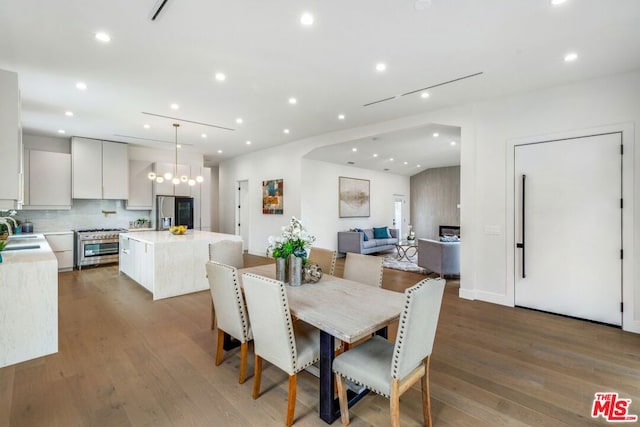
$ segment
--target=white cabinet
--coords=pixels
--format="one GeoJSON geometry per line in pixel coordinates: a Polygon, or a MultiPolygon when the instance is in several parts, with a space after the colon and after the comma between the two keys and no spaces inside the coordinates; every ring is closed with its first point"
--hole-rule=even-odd
{"type": "Polygon", "coordinates": [[[71,155],[67,153],[51,152],[35,150],[24,150],[25,191],[24,196],[25,209],[70,209],[71,205],[71,155]]]}
{"type": "Polygon", "coordinates": [[[148,290],[153,293],[153,288],[154,278],[153,274],[154,256],[154,246],[150,244],[133,239],[128,236],[120,234],[120,251],[119,270],[144,287],[148,290]]]}
{"type": "Polygon", "coordinates": [[[20,97],[18,85],[18,74],[0,69],[0,154],[2,161],[0,168],[0,209],[9,209],[20,208],[23,200],[23,186],[22,143],[20,121],[20,97]]]}
{"type": "Polygon", "coordinates": [[[44,235],[47,241],[58,261],[58,271],[69,271],[73,270],[74,264],[74,240],[73,233],[69,231],[70,232],[56,233],[45,233],[44,235]]]}
{"type": "Polygon", "coordinates": [[[128,148],[126,144],[104,141],[102,143],[102,170],[103,190],[102,199],[128,199],[129,177],[128,169],[129,165],[128,154],[128,148]]]}
{"type": "Polygon", "coordinates": [[[204,231],[211,231],[211,168],[201,168],[199,173],[194,175],[200,175],[204,178],[203,182],[190,187],[191,189],[191,194],[194,198],[194,228],[204,231]]]}
{"type": "Polygon", "coordinates": [[[72,141],[72,195],[74,199],[127,199],[129,178],[128,148],[126,144],[107,141],[103,141],[74,137],[72,141]]]}
{"type": "Polygon", "coordinates": [[[126,208],[130,210],[151,210],[153,203],[152,195],[153,191],[153,181],[148,179],[148,175],[152,170],[152,162],[140,160],[129,160],[129,193],[126,208]]]}

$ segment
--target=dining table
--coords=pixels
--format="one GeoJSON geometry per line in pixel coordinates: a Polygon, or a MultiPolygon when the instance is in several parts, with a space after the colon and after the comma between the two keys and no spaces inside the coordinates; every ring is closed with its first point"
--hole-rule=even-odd
{"type": "MultiPolygon", "coordinates": [[[[334,357],[335,339],[340,340],[344,343],[352,344],[366,337],[376,333],[386,337],[387,326],[399,318],[404,302],[403,294],[339,277],[324,274],[319,281],[298,286],[286,286],[287,297],[292,316],[315,327],[320,330],[319,393],[319,415],[321,419],[330,424],[340,417],[339,401],[335,396],[335,380],[332,371],[334,357]]],[[[238,270],[238,275],[242,286],[242,274],[251,273],[275,279],[275,264],[268,264],[238,270]]],[[[364,390],[357,393],[350,393],[349,406],[353,405],[368,392],[364,390]]]]}

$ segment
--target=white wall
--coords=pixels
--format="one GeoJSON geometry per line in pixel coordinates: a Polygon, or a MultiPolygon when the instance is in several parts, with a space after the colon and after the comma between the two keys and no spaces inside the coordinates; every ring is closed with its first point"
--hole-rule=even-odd
{"type": "MultiPolygon", "coordinates": [[[[640,188],[640,135],[634,128],[640,121],[640,72],[635,72],[601,78],[428,113],[318,136],[223,162],[220,166],[221,225],[226,232],[233,231],[233,185],[237,179],[250,179],[252,203],[259,200],[259,188],[255,181],[260,178],[285,178],[285,213],[283,222],[292,215],[297,215],[307,208],[300,205],[299,184],[287,191],[288,181],[298,179],[302,155],[313,148],[431,123],[437,123],[461,127],[461,232],[464,237],[461,244],[461,296],[512,305],[513,301],[510,285],[514,248],[507,244],[507,219],[513,215],[513,206],[507,206],[507,175],[510,140],[528,137],[544,137],[554,134],[577,133],[600,126],[617,125],[633,129],[625,133],[626,161],[624,188],[626,201],[625,224],[624,298],[625,302],[624,328],[640,333],[640,248],[640,227],[634,225],[634,212],[640,212],[640,197],[634,197],[640,188]],[[485,233],[485,226],[497,227],[499,234],[485,233]]],[[[251,222],[252,236],[251,248],[262,248],[267,236],[278,232],[275,221],[255,214],[257,207],[252,210],[251,222]]]]}
{"type": "Polygon", "coordinates": [[[23,143],[24,149],[31,149],[50,152],[71,153],[71,142],[70,138],[62,138],[37,135],[32,135],[27,133],[23,133],[23,143]]]}
{"type": "Polygon", "coordinates": [[[219,168],[216,166],[211,166],[211,204],[210,208],[211,212],[211,231],[216,232],[220,231],[219,218],[219,211],[218,207],[219,203],[219,168]]]}
{"type": "MultiPolygon", "coordinates": [[[[394,216],[394,195],[403,195],[409,198],[410,184],[410,177],[346,166],[314,160],[302,159],[302,184],[301,207],[302,218],[310,233],[316,236],[316,246],[331,249],[337,249],[337,232],[347,230],[355,227],[364,228],[387,226],[391,227],[394,216]],[[338,179],[341,176],[370,180],[370,217],[356,218],[339,218],[338,201],[338,179]]],[[[405,215],[409,219],[409,204],[407,204],[405,215]]]]}

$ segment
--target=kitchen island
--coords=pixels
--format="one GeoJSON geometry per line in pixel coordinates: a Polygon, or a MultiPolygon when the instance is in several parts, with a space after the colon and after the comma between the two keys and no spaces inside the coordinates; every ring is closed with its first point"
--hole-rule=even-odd
{"type": "Polygon", "coordinates": [[[120,233],[120,249],[119,270],[131,278],[150,292],[155,300],[210,289],[206,275],[205,265],[209,258],[209,244],[224,240],[241,240],[241,236],[195,230],[190,230],[184,235],[174,235],[167,231],[138,231],[130,233],[120,233]]]}
{"type": "Polygon", "coordinates": [[[56,257],[42,234],[33,235],[16,235],[2,253],[3,261],[0,265],[0,368],[6,366],[58,352],[58,265],[56,257]]]}

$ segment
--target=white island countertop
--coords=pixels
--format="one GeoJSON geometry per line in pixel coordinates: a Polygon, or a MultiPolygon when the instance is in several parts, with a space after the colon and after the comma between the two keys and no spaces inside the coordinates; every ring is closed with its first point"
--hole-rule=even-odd
{"type": "Polygon", "coordinates": [[[25,247],[25,245],[40,245],[35,249],[5,250],[1,252],[3,260],[0,267],[0,367],[6,366],[53,353],[58,352],[58,265],[56,257],[42,234],[19,235],[12,238],[8,247],[25,247]]]}
{"type": "Polygon", "coordinates": [[[185,235],[174,235],[168,231],[139,231],[120,234],[120,255],[119,270],[128,276],[152,293],[154,300],[205,290],[209,288],[205,265],[209,258],[209,244],[225,240],[241,240],[241,236],[195,230],[189,230],[185,235]]]}

